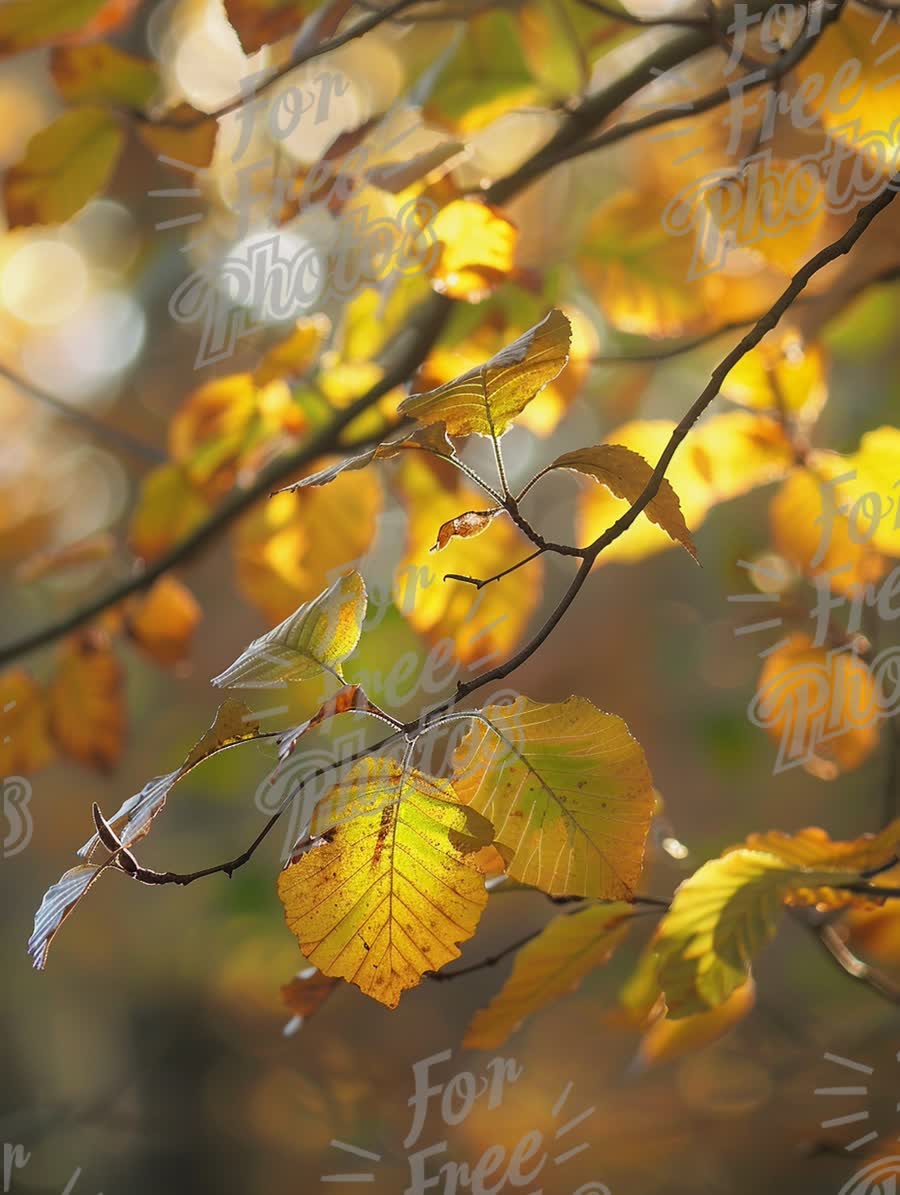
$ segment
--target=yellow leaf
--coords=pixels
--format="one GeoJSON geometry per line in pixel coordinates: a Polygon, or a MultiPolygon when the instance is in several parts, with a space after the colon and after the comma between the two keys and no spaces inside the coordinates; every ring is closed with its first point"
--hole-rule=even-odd
{"type": "Polygon", "coordinates": [[[0,674],[0,777],[9,778],[17,774],[31,774],[48,764],[55,756],[55,748],[49,736],[47,701],[36,683],[23,669],[14,669],[0,674]]]}
{"type": "Polygon", "coordinates": [[[741,849],[704,864],[677,889],[670,909],[660,924],[654,940],[660,985],[665,995],[669,1019],[676,1020],[719,1007],[748,979],[752,957],[774,936],[786,897],[792,888],[829,887],[853,878],[853,873],[836,870],[807,870],[790,866],[768,853],[741,849]]]}
{"type": "Polygon", "coordinates": [[[124,742],[126,716],[122,670],[104,637],[90,632],[73,637],[62,649],[59,666],[48,690],[51,730],[59,746],[75,760],[104,772],[111,770],[120,758],[124,742]]]}
{"type": "Polygon", "coordinates": [[[209,514],[209,505],[201,493],[192,486],[185,469],[177,465],[167,465],[159,467],[147,475],[142,482],[138,506],[132,517],[129,532],[130,543],[135,553],[147,560],[154,559],[188,536],[209,514]]]}
{"type": "Polygon", "coordinates": [[[709,187],[703,197],[715,225],[734,248],[755,250],[784,274],[792,274],[812,255],[825,220],[826,198],[820,167],[808,162],[802,171],[794,160],[774,158],[769,150],[745,161],[738,174],[725,178],[709,187]],[[790,193],[790,203],[784,201],[785,193],[790,193]]]}
{"type": "Polygon", "coordinates": [[[135,6],[136,0],[6,0],[0,7],[0,54],[15,53],[43,45],[78,41],[101,33],[118,25],[128,17],[135,6]]]}
{"type": "Polygon", "coordinates": [[[403,991],[417,985],[426,971],[436,971],[459,955],[457,944],[473,936],[487,899],[483,876],[469,861],[469,856],[492,841],[491,826],[479,815],[459,804],[450,782],[401,768],[396,761],[369,757],[356,763],[319,804],[311,833],[320,836],[296,854],[277,880],[289,928],[296,936],[303,955],[325,975],[345,979],[390,1008],[396,1007],[403,991]],[[344,820],[333,829],[335,814],[344,820]]]}
{"type": "Polygon", "coordinates": [[[229,668],[211,680],[218,687],[243,688],[284,687],[288,681],[307,680],[325,671],[340,677],[342,664],[353,652],[358,644],[366,611],[367,597],[363,577],[355,569],[335,582],[314,600],[301,606],[285,620],[266,634],[253,641],[229,668]]]}
{"type": "Polygon", "coordinates": [[[107,186],[124,145],[124,134],[115,115],[102,108],[80,107],[64,113],[30,140],[24,158],[7,172],[4,183],[6,211],[10,227],[64,223],[107,186]]]}
{"type": "Polygon", "coordinates": [[[849,518],[839,510],[846,488],[832,484],[828,480],[841,472],[847,473],[847,463],[833,454],[822,454],[811,457],[808,468],[793,471],[772,499],[769,506],[769,521],[773,544],[779,554],[806,577],[826,579],[830,589],[848,595],[860,592],[883,576],[886,570],[886,562],[851,526],[849,518]]]}
{"type": "Polygon", "coordinates": [[[600,711],[584,698],[573,697],[556,704],[537,703],[520,696],[512,704],[488,706],[474,716],[471,728],[453,755],[454,784],[462,800],[490,818],[496,827],[495,841],[512,855],[506,871],[513,878],[553,895],[580,895],[606,900],[630,900],[641,877],[645,842],[653,805],[652,779],[642,750],[620,717],[600,711]]]}
{"type": "Polygon", "coordinates": [[[606,963],[630,928],[632,906],[615,902],[610,905],[587,907],[572,915],[556,916],[534,940],[517,952],[512,974],[488,1007],[477,1012],[468,1029],[463,1043],[466,1048],[488,1050],[501,1046],[526,1018],[561,997],[575,990],[586,976],[606,963]]]}
{"type": "Polygon", "coordinates": [[[202,617],[202,610],[190,590],[170,574],[165,574],[156,581],[147,594],[129,604],[126,619],[127,632],[154,660],[165,665],[177,663],[189,654],[194,632],[202,617]]]}
{"type": "Polygon", "coordinates": [[[638,1058],[644,1069],[662,1062],[667,1062],[702,1049],[723,1037],[751,1012],[755,1004],[755,982],[750,978],[734,990],[722,1004],[715,1008],[676,1020],[663,1016],[654,1021],[644,1035],[640,1044],[638,1058]]]}
{"type": "MultiPolygon", "coordinates": [[[[633,505],[646,487],[654,470],[639,453],[619,444],[602,444],[567,453],[557,458],[549,468],[567,468],[595,478],[617,497],[633,505]]],[[[663,478],[657,493],[649,502],[642,512],[650,521],[658,525],[674,540],[679,541],[696,560],[697,552],[684,518],[677,494],[667,478],[663,478]]]]}
{"type": "MultiPolygon", "coordinates": [[[[218,709],[212,724],[194,746],[180,766],[171,772],[151,779],[142,790],[125,800],[113,816],[105,821],[125,847],[131,847],[148,833],[153,821],[163,808],[171,790],[180,779],[212,755],[258,737],[259,725],[245,705],[229,697],[218,709]]],[[[78,855],[88,859],[102,843],[96,832],[79,850],[78,855]]]]}
{"type": "Polygon", "coordinates": [[[789,332],[778,335],[777,339],[766,338],[760,345],[743,356],[728,374],[721,388],[721,395],[744,406],[780,411],[812,420],[820,413],[827,396],[825,353],[819,345],[803,346],[797,334],[789,332]]]}
{"type": "Polygon", "coordinates": [[[468,583],[442,579],[449,573],[485,578],[503,570],[522,551],[520,534],[507,518],[495,519],[476,539],[450,539],[437,561],[431,552],[439,528],[467,509],[475,509],[482,495],[464,485],[454,492],[444,490],[430,470],[411,468],[421,462],[406,460],[403,475],[409,518],[407,550],[396,572],[394,583],[395,602],[413,627],[434,642],[452,641],[459,661],[479,668],[506,657],[520,640],[539,601],[543,561],[539,560],[478,592],[468,583]],[[424,583],[410,584],[412,578],[425,577],[424,583]]]}
{"type": "Polygon", "coordinates": [[[878,550],[895,557],[900,557],[900,467],[900,429],[890,426],[883,426],[863,434],[858,452],[847,457],[849,467],[856,470],[856,478],[848,482],[847,488],[850,504],[849,518],[855,534],[878,550]]]}
{"type": "Polygon", "coordinates": [[[474,303],[482,302],[510,275],[514,265],[516,238],[516,227],[500,212],[476,200],[461,199],[452,202],[440,210],[431,223],[430,230],[439,247],[439,255],[431,274],[435,289],[452,297],[474,303]]]}
{"type": "Polygon", "coordinates": [[[86,45],[56,47],[51,58],[51,74],[60,94],[68,103],[110,103],[138,110],[144,109],[154,96],[159,84],[158,72],[152,63],[125,52],[107,43],[100,42],[86,45]]]}
{"type": "Polygon", "coordinates": [[[427,424],[443,422],[449,435],[501,435],[541,389],[561,372],[567,362],[570,339],[570,323],[560,311],[554,310],[541,322],[486,362],[435,390],[412,395],[400,403],[399,412],[427,424]]]}
{"type": "Polygon", "coordinates": [[[266,353],[253,372],[253,379],[257,386],[263,386],[270,382],[282,379],[299,377],[312,367],[317,359],[328,330],[328,323],[322,316],[299,319],[290,334],[266,353]]]}
{"type": "Polygon", "coordinates": [[[880,701],[874,679],[867,665],[849,650],[815,646],[811,638],[804,633],[794,633],[766,657],[750,712],[751,722],[765,729],[779,745],[776,769],[780,771],[798,765],[826,780],[862,764],[879,742],[880,701]]]}
{"type": "MultiPolygon", "coordinates": [[[[802,114],[809,112],[816,114],[831,136],[848,145],[886,173],[891,173],[900,141],[900,125],[896,119],[900,107],[900,78],[897,71],[897,56],[900,51],[900,32],[894,23],[885,21],[881,13],[852,6],[827,28],[810,52],[795,68],[802,114]]],[[[872,198],[870,170],[860,176],[869,184],[861,198],[872,198]]]]}
{"type": "Polygon", "coordinates": [[[295,494],[284,492],[257,505],[239,521],[234,539],[239,586],[245,595],[272,624],[288,617],[298,605],[317,596],[337,575],[361,560],[371,545],[381,504],[381,487],[373,474],[361,472],[342,475],[325,489],[305,489],[295,494]]]}

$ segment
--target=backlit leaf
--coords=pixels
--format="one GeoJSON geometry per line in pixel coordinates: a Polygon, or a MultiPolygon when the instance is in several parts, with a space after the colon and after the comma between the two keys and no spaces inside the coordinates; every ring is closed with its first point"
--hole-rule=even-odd
{"type": "MultiPolygon", "coordinates": [[[[654,470],[639,453],[619,444],[602,444],[593,447],[580,449],[562,455],[553,462],[550,468],[566,468],[593,477],[619,498],[633,505],[646,487],[654,470]]],[[[644,509],[643,514],[652,522],[658,525],[674,540],[679,541],[696,560],[697,552],[684,518],[677,494],[668,479],[663,478],[657,493],[644,509]]]]}
{"type": "Polygon", "coordinates": [[[436,541],[432,551],[444,548],[453,537],[470,538],[480,534],[488,528],[498,512],[494,510],[486,511],[471,511],[458,515],[444,523],[439,529],[436,541]]]}
{"type": "Polygon", "coordinates": [[[536,703],[522,696],[509,705],[487,706],[473,718],[472,726],[454,754],[454,784],[462,799],[494,822],[496,842],[512,854],[507,870],[511,877],[553,895],[581,895],[607,900],[630,900],[642,873],[644,848],[653,804],[652,779],[642,750],[620,717],[600,711],[584,698],[572,697],[559,704],[536,703]]]}
{"type": "Polygon", "coordinates": [[[54,738],[62,749],[77,761],[101,771],[108,771],[118,762],[123,748],[126,725],[124,680],[121,667],[103,635],[87,632],[73,637],[62,649],[56,671],[48,689],[50,724],[54,738]]]}
{"type": "Polygon", "coordinates": [[[427,424],[443,422],[449,435],[501,435],[539,391],[562,371],[568,358],[570,335],[569,321],[560,311],[554,310],[544,320],[486,362],[435,390],[412,395],[400,403],[399,412],[427,424]]]}
{"type": "MultiPolygon", "coordinates": [[[[253,739],[259,735],[259,725],[245,705],[229,697],[219,708],[212,724],[194,746],[181,765],[172,772],[153,778],[137,793],[127,799],[106,823],[126,848],[132,846],[147,834],[153,821],[163,808],[170,792],[178,781],[202,762],[219,752],[253,739]]],[[[95,833],[79,850],[79,856],[89,858],[101,844],[99,836],[95,833]]]]}
{"type": "Polygon", "coordinates": [[[7,172],[3,183],[7,215],[11,227],[63,223],[76,213],[91,199],[104,190],[112,175],[124,144],[124,134],[116,116],[103,108],[80,107],[65,112],[30,140],[24,158],[7,172]]]}
{"type": "Polygon", "coordinates": [[[435,289],[452,297],[474,303],[482,302],[506,279],[513,269],[516,243],[516,230],[512,223],[497,210],[475,200],[462,199],[452,202],[442,209],[430,223],[430,231],[439,246],[439,256],[431,274],[435,289]]]}
{"type": "Polygon", "coordinates": [[[814,419],[820,412],[827,397],[826,364],[824,352],[818,345],[803,345],[796,333],[786,333],[775,338],[769,337],[743,357],[728,374],[721,388],[722,395],[744,406],[755,407],[814,419]]]}
{"type": "Polygon", "coordinates": [[[94,865],[81,864],[71,869],[46,891],[35,917],[34,928],[28,943],[28,951],[35,969],[40,970],[44,968],[49,947],[62,923],[74,909],[95,881],[103,869],[94,865]]]}
{"type": "Polygon", "coordinates": [[[366,590],[362,576],[354,570],[339,579],[312,601],[301,605],[294,613],[273,629],[252,642],[230,667],[213,679],[212,683],[220,687],[239,688],[262,688],[283,687],[288,681],[307,680],[326,670],[340,677],[342,664],[354,651],[359,641],[367,604],[366,590]]]}
{"type": "Polygon", "coordinates": [[[326,975],[345,979],[389,1007],[396,1007],[403,991],[418,984],[425,972],[438,970],[460,954],[457,944],[473,936],[487,899],[483,875],[469,862],[469,857],[492,840],[491,826],[475,812],[459,804],[450,783],[413,770],[403,770],[397,762],[372,757],[359,761],[321,802],[311,833],[322,836],[295,855],[279,877],[278,888],[288,923],[305,957],[326,975]],[[336,815],[344,820],[332,828],[336,815]]]}
{"type": "Polygon", "coordinates": [[[878,550],[900,558],[900,479],[898,475],[898,462],[900,458],[900,429],[890,426],[883,426],[863,434],[858,452],[847,457],[849,467],[856,470],[856,478],[848,482],[847,491],[850,504],[849,518],[856,533],[878,550]]]}
{"type": "Polygon", "coordinates": [[[489,1050],[501,1046],[530,1015],[577,988],[582,980],[595,969],[605,964],[628,931],[633,909],[628,904],[614,904],[584,908],[576,914],[558,916],[531,942],[517,952],[512,974],[488,1007],[477,1012],[467,1031],[463,1045],[468,1048],[489,1050]]]}
{"type": "Polygon", "coordinates": [[[718,1007],[748,979],[751,960],[775,934],[783,906],[792,888],[833,886],[852,878],[852,872],[797,869],[764,852],[741,849],[704,864],[677,889],[672,905],[660,924],[653,944],[657,953],[659,982],[665,995],[669,1018],[676,1020],[718,1007]]]}

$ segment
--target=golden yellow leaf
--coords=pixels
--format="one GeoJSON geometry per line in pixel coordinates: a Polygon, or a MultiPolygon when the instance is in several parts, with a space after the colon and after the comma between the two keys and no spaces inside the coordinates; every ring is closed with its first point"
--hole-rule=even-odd
{"type": "MultiPolygon", "coordinates": [[[[617,497],[633,505],[650,481],[653,469],[640,454],[620,444],[603,444],[562,454],[549,468],[567,468],[593,477],[617,497]]],[[[667,478],[663,478],[657,492],[642,512],[649,520],[659,526],[674,540],[679,541],[696,560],[697,552],[684,518],[677,494],[667,478]]]]}
{"type": "Polygon", "coordinates": [[[896,120],[900,107],[900,77],[897,70],[897,56],[900,51],[900,30],[881,13],[852,6],[827,28],[810,53],[799,62],[795,69],[804,116],[809,111],[819,118],[831,136],[851,147],[869,162],[868,170],[860,172],[856,188],[862,200],[873,196],[871,167],[876,166],[883,173],[891,173],[900,141],[900,123],[896,120]]]}
{"type": "Polygon", "coordinates": [[[60,660],[48,691],[51,730],[58,745],[75,760],[101,771],[109,771],[118,762],[123,748],[126,725],[124,682],[121,666],[109,647],[105,636],[87,632],[71,638],[60,652],[60,660]]]}
{"type": "MultiPolygon", "coordinates": [[[[218,709],[213,722],[196,743],[180,766],[173,771],[152,779],[137,793],[127,799],[106,823],[124,846],[131,847],[148,833],[153,821],[163,808],[174,785],[185,775],[214,754],[253,739],[259,734],[259,724],[246,706],[230,697],[218,709]]],[[[96,832],[79,850],[79,856],[89,859],[102,843],[96,832]]]]}
{"type": "Polygon", "coordinates": [[[63,223],[76,213],[91,199],[105,188],[113,173],[124,143],[124,133],[115,114],[103,108],[86,106],[66,111],[29,141],[24,158],[7,172],[4,182],[6,213],[11,227],[63,223]]]}
{"type": "Polygon", "coordinates": [[[782,160],[767,152],[750,158],[739,172],[710,186],[703,197],[715,225],[735,249],[753,249],[783,273],[791,275],[812,255],[825,220],[826,202],[820,166],[810,163],[801,171],[793,159],[782,160]],[[784,198],[786,192],[790,192],[791,200],[788,204],[784,198]]]}
{"type": "Polygon", "coordinates": [[[164,574],[153,585],[147,594],[129,603],[126,615],[126,625],[129,635],[155,660],[164,665],[175,664],[189,655],[194,632],[202,617],[201,607],[189,589],[170,574],[164,574]]]}
{"type": "Polygon", "coordinates": [[[515,264],[516,227],[499,211],[477,200],[461,199],[450,203],[439,211],[429,226],[439,248],[439,255],[431,272],[432,282],[436,290],[452,298],[474,303],[482,302],[509,276],[515,264]]]}
{"type": "Polygon", "coordinates": [[[660,985],[665,996],[669,1019],[676,1020],[721,1006],[735,990],[747,982],[751,960],[775,934],[783,905],[792,889],[836,886],[855,877],[852,872],[838,870],[808,870],[791,866],[769,853],[740,849],[704,864],[677,889],[670,909],[661,922],[654,940],[660,985]]]}
{"type": "Polygon", "coordinates": [[[137,110],[143,110],[154,96],[159,84],[158,72],[153,63],[130,54],[104,42],[84,45],[60,46],[53,51],[50,66],[52,77],[62,97],[69,103],[110,103],[137,110]]]}
{"type": "Polygon", "coordinates": [[[49,735],[47,702],[37,683],[24,670],[16,668],[0,674],[0,777],[11,777],[17,774],[31,774],[49,763],[55,755],[55,748],[49,735]]]}
{"type": "Polygon", "coordinates": [[[675,1020],[663,1016],[655,1020],[645,1033],[640,1044],[638,1058],[644,1068],[675,1059],[702,1049],[723,1037],[752,1011],[756,998],[754,980],[750,978],[732,992],[723,1003],[712,1009],[675,1020]]]}
{"type": "Polygon", "coordinates": [[[444,489],[430,470],[411,468],[421,462],[405,459],[403,477],[409,520],[407,550],[394,576],[395,602],[413,627],[434,642],[452,641],[458,660],[473,667],[483,667],[506,657],[522,637],[539,601],[543,567],[541,559],[478,592],[472,585],[442,578],[451,573],[485,579],[501,571],[522,553],[521,535],[506,517],[497,519],[476,538],[450,540],[437,559],[431,552],[439,528],[467,509],[476,509],[484,497],[466,485],[453,492],[444,489]],[[413,584],[410,578],[425,578],[413,584]]]}
{"type": "Polygon", "coordinates": [[[322,317],[314,316],[298,320],[290,334],[266,353],[253,372],[253,379],[257,386],[263,386],[270,382],[288,378],[299,378],[316,362],[328,329],[328,322],[322,317]]]}
{"type": "Polygon", "coordinates": [[[652,780],[643,751],[620,717],[600,711],[584,698],[572,697],[561,703],[538,703],[521,696],[509,705],[490,705],[474,715],[471,727],[452,757],[454,785],[461,799],[494,821],[496,843],[511,855],[506,871],[513,878],[553,895],[589,896],[605,900],[630,900],[641,877],[645,842],[653,805],[652,780]]]}
{"type": "Polygon", "coordinates": [[[400,403],[399,412],[427,424],[443,422],[449,435],[501,435],[541,389],[561,372],[567,362],[570,339],[570,323],[561,311],[553,310],[541,323],[530,329],[488,361],[434,390],[412,395],[400,403]]]}
{"type": "Polygon", "coordinates": [[[437,970],[459,955],[457,944],[473,936],[487,899],[484,878],[468,858],[492,840],[491,825],[471,809],[459,804],[450,782],[403,768],[395,761],[370,757],[356,763],[319,804],[312,827],[313,841],[295,855],[279,877],[278,888],[290,930],[296,935],[303,955],[325,975],[346,979],[388,1007],[396,1007],[403,991],[418,984],[424,972],[437,970]]]}
{"type": "Polygon", "coordinates": [[[769,506],[769,521],[773,544],[779,554],[805,576],[826,580],[831,590],[848,595],[860,592],[883,576],[887,566],[883,557],[852,528],[848,516],[840,512],[842,487],[831,484],[828,478],[838,472],[829,463],[834,453],[811,457],[808,468],[797,469],[790,475],[772,499],[769,506]]]}
{"type": "Polygon", "coordinates": [[[804,346],[796,333],[789,332],[765,338],[760,345],[743,356],[728,374],[721,388],[721,395],[744,406],[785,413],[812,420],[819,414],[827,398],[826,361],[824,350],[818,345],[804,346]]]}
{"type": "Polygon", "coordinates": [[[367,607],[367,594],[362,576],[354,569],[336,581],[311,602],[302,605],[278,626],[252,642],[230,667],[211,681],[215,686],[234,688],[261,688],[284,687],[288,681],[307,680],[325,671],[340,677],[342,664],[353,652],[358,644],[367,607]]]}
{"type": "Polygon", "coordinates": [[[371,472],[351,472],[340,476],[325,489],[310,488],[296,493],[281,493],[257,505],[238,522],[234,542],[238,581],[242,592],[272,624],[288,617],[300,603],[311,600],[339,574],[360,561],[371,545],[382,500],[380,482],[371,472]]]}
{"type": "Polygon", "coordinates": [[[201,493],[192,485],[185,469],[178,465],[167,464],[158,467],[146,476],[142,482],[138,504],[132,518],[129,530],[130,544],[135,553],[147,560],[154,559],[188,536],[209,514],[209,504],[201,493]]]}
{"type": "Polygon", "coordinates": [[[891,556],[900,557],[900,467],[900,429],[890,426],[883,426],[863,434],[858,452],[847,457],[849,468],[856,471],[856,477],[846,483],[850,507],[848,516],[855,534],[876,549],[891,556]]]}
{"type": "Polygon", "coordinates": [[[633,908],[626,903],[581,908],[575,915],[559,915],[545,927],[536,938],[517,952],[513,971],[501,990],[486,1008],[477,1012],[468,1029],[463,1043],[466,1048],[488,1050],[501,1046],[529,1016],[576,989],[586,976],[606,963],[629,930],[633,908]]]}
{"type": "Polygon", "coordinates": [[[868,757],[879,741],[879,723],[882,717],[878,693],[872,673],[865,662],[845,647],[839,650],[815,645],[809,635],[795,632],[766,657],[750,712],[751,721],[762,728],[779,744],[777,771],[798,765],[823,778],[832,778],[840,771],[854,769],[868,757]]]}

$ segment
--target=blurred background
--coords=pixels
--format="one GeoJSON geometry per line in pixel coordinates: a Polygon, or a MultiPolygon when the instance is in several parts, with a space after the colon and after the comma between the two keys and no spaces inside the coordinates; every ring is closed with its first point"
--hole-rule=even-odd
{"type": "MultiPolygon", "coordinates": [[[[23,1146],[31,1161],[7,1175],[7,1191],[64,1191],[78,1167],[77,1192],[318,1190],[321,1177],[369,1167],[330,1145],[335,1139],[379,1155],[372,1189],[393,1195],[410,1182],[405,1152],[416,1061],[451,1050],[437,1077],[483,1071],[492,1056],[461,1048],[467,1024],[509,974],[510,958],[447,983],[426,980],[392,1013],[345,985],[291,1037],[280,989],[304,966],[274,890],[284,839],[277,831],[244,869],[183,888],[146,888],[113,874],[93,889],[62,930],[43,973],[33,970],[25,948],[36,907],[91,832],[91,802],[109,814],[150,777],[175,767],[212,720],[218,699],[208,682],[317,581],[316,545],[329,540],[328,569],[358,560],[383,609],[355,671],[383,699],[389,663],[412,651],[421,667],[431,649],[427,623],[405,618],[391,589],[417,479],[385,471],[308,516],[318,530],[278,548],[249,519],[210,542],[179,575],[197,604],[189,650],[172,658],[110,620],[98,632],[113,637],[122,685],[116,746],[99,752],[99,768],[52,749],[30,777],[33,833],[0,861],[3,954],[0,1143],[23,1146]],[[371,531],[342,539],[340,514],[371,531]]],[[[229,358],[196,369],[199,327],[173,320],[169,300],[187,273],[234,256],[246,236],[234,190],[237,165],[221,142],[196,198],[153,195],[186,185],[145,146],[129,142],[106,192],[62,225],[12,228],[0,237],[0,547],[4,643],[72,611],[131,573],[143,481],[173,456],[173,419],[198,386],[252,369],[286,330],[263,312],[229,358]],[[195,211],[203,218],[188,226],[155,227],[195,211]]],[[[731,1034],[703,1050],[647,1067],[638,1060],[640,1035],[620,1014],[617,997],[655,920],[646,917],[637,933],[575,993],[532,1018],[498,1053],[523,1068],[498,1109],[481,1100],[462,1125],[446,1128],[435,1105],[420,1144],[447,1139],[450,1157],[472,1162],[495,1143],[511,1148],[531,1129],[553,1137],[555,1101],[571,1085],[565,1112],[595,1109],[578,1130],[591,1148],[540,1178],[546,1195],[566,1195],[593,1181],[625,1193],[837,1191],[863,1163],[842,1148],[861,1130],[819,1127],[826,1118],[867,1110],[879,1152],[899,1136],[900,1010],[850,978],[789,917],[756,968],[757,1006],[731,1034]],[[868,1066],[867,1095],[824,1101],[815,1088],[858,1080],[824,1057],[828,1052],[868,1066]]],[[[891,763],[888,733],[861,766],[827,782],[798,768],[774,775],[775,744],[747,719],[764,649],[777,635],[736,635],[741,620],[727,595],[747,590],[746,562],[770,555],[767,485],[712,509],[696,534],[702,569],[676,549],[598,568],[554,637],[513,678],[518,690],[548,702],[576,693],[623,717],[646,751],[663,809],[653,828],[643,891],[664,898],[698,864],[754,830],[822,825],[837,839],[878,827],[891,763]]],[[[613,323],[557,242],[559,202],[570,195],[572,221],[615,190],[617,176],[579,165],[580,173],[550,175],[555,192],[526,192],[514,214],[544,294],[525,274],[453,325],[458,343],[482,317],[504,331],[510,313],[563,304],[576,324],[581,362],[577,400],[541,428],[517,428],[503,441],[512,484],[523,484],[539,464],[637,417],[679,419],[734,336],[659,363],[589,364],[588,358],[643,343],[613,323]]],[[[897,326],[900,290],[894,283],[857,297],[823,330],[829,398],[814,432],[817,444],[852,453],[862,434],[900,414],[897,326]]],[[[237,855],[263,825],[256,794],[275,757],[254,744],[212,760],[182,782],[140,856],[148,866],[187,871],[237,855]]],[[[267,65],[268,49],[246,52],[216,4],[147,4],[114,42],[130,52],[157,56],[165,99],[211,113],[235,96],[235,83],[267,65]]],[[[299,169],[316,160],[334,137],[383,110],[407,87],[406,64],[434,59],[447,27],[425,32],[389,26],[335,62],[348,80],[317,141],[281,145],[299,169]]],[[[0,164],[9,168],[62,107],[43,48],[0,64],[0,164]]],[[[368,385],[361,352],[346,348],[381,329],[376,310],[331,295],[299,314],[329,321],[336,404],[368,385]]],[[[533,892],[493,898],[461,964],[488,958],[552,917],[553,906],[533,892]]],[[[537,626],[569,579],[567,561],[549,558],[542,576],[508,598],[525,626],[537,626]]],[[[546,481],[536,508],[546,535],[575,538],[577,482],[564,476],[546,481]]],[[[514,167],[536,142],[520,128],[522,154],[495,128],[462,166],[495,177],[514,167]]],[[[3,706],[7,776],[27,770],[16,748],[36,732],[3,706]]],[[[17,662],[37,687],[52,684],[61,649],[54,644],[17,662]]],[[[879,965],[900,976],[900,924],[868,942],[879,965]]],[[[293,443],[317,424],[313,385],[304,389],[297,426],[278,425],[293,443]]],[[[422,695],[394,681],[392,711],[412,717],[422,695]]],[[[223,496],[238,475],[211,467],[204,502],[223,496]]],[[[272,458],[274,438],[237,468],[251,471],[272,458]]],[[[176,523],[189,498],[178,494],[158,521],[176,523]]],[[[896,624],[882,623],[880,649],[897,643],[896,624]]],[[[467,459],[489,470],[491,455],[478,445],[467,459]]],[[[527,121],[554,128],[558,110],[527,121]]]]}

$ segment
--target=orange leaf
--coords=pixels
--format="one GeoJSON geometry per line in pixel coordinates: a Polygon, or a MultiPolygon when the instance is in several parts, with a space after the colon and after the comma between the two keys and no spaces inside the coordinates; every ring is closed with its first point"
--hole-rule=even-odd
{"type": "Polygon", "coordinates": [[[189,654],[193,634],[202,616],[202,610],[190,590],[174,577],[166,573],[157,580],[146,595],[129,604],[126,622],[129,635],[158,663],[165,665],[177,663],[189,654]]]}
{"type": "Polygon", "coordinates": [[[0,675],[0,777],[10,777],[19,773],[31,774],[51,761],[56,753],[48,732],[47,703],[39,687],[24,670],[14,669],[0,675]]]}
{"type": "Polygon", "coordinates": [[[109,771],[117,762],[122,752],[125,730],[124,688],[122,670],[105,637],[89,632],[71,638],[61,651],[61,661],[49,688],[50,723],[53,735],[62,749],[76,760],[100,771],[109,771]]]}

